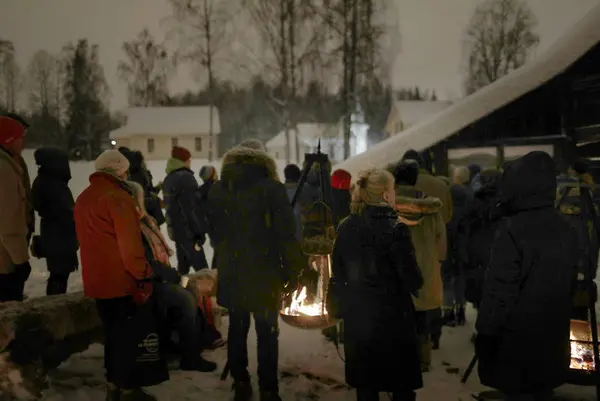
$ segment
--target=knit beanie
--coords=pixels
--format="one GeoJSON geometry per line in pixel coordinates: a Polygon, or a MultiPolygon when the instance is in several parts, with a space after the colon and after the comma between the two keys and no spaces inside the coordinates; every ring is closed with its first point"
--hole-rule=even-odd
{"type": "Polygon", "coordinates": [[[413,186],[416,184],[418,178],[419,170],[419,166],[417,162],[412,160],[406,160],[406,161],[399,163],[394,170],[393,174],[396,182],[396,185],[413,186]]]}
{"type": "Polygon", "coordinates": [[[263,145],[259,140],[255,139],[249,139],[242,142],[237,146],[242,147],[243,147],[261,151],[265,151],[265,149],[263,145]]]}
{"type": "Polygon", "coordinates": [[[206,165],[201,168],[199,174],[200,178],[205,182],[216,179],[216,168],[210,165],[206,165]]]}
{"type": "Polygon", "coordinates": [[[0,116],[0,146],[9,144],[21,138],[25,135],[26,126],[17,119],[9,116],[0,116]]]}
{"type": "Polygon", "coordinates": [[[408,149],[404,154],[402,158],[402,161],[411,160],[413,160],[417,162],[419,166],[419,168],[425,168],[425,161],[423,157],[420,153],[413,149],[408,149]]]}
{"type": "Polygon", "coordinates": [[[105,172],[119,177],[122,176],[129,170],[130,164],[128,160],[122,153],[115,149],[111,149],[105,151],[99,155],[95,162],[95,168],[97,172],[105,172]]]}
{"type": "Polygon", "coordinates": [[[332,173],[331,180],[331,186],[336,189],[343,190],[350,190],[351,178],[351,174],[345,170],[341,169],[337,169],[332,173]]]}
{"type": "Polygon", "coordinates": [[[172,158],[177,159],[183,162],[186,162],[191,159],[191,155],[190,151],[182,147],[176,146],[175,145],[172,149],[171,156],[172,158]]]}

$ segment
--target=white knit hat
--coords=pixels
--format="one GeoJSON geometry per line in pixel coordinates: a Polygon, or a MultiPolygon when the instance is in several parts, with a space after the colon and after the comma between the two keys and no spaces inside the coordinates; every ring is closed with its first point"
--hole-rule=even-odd
{"type": "Polygon", "coordinates": [[[129,169],[130,164],[127,158],[121,153],[115,149],[111,149],[105,151],[99,155],[95,162],[95,168],[97,172],[104,172],[112,174],[119,177],[125,174],[129,169]]]}

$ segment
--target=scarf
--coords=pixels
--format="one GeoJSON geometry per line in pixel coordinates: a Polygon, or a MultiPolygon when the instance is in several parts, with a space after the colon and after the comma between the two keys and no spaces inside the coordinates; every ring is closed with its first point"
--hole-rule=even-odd
{"type": "Polygon", "coordinates": [[[152,250],[153,255],[156,260],[168,266],[171,266],[170,261],[170,256],[174,253],[167,244],[156,222],[151,217],[147,216],[141,219],[141,230],[144,237],[150,246],[152,250]]]}

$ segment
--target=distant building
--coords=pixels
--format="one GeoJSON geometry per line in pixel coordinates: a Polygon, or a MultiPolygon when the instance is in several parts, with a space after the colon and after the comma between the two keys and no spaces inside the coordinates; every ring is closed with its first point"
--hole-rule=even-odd
{"type": "MultiPolygon", "coordinates": [[[[131,108],[127,110],[127,121],[124,126],[110,133],[111,144],[116,147],[122,146],[141,151],[147,160],[163,160],[169,158],[173,146],[181,146],[187,148],[192,154],[192,158],[207,159],[209,155],[210,108],[206,106],[199,107],[165,107],[131,108]]],[[[218,137],[220,133],[220,124],[218,108],[213,107],[213,128],[212,157],[218,157],[218,137]]]]}
{"type": "Polygon", "coordinates": [[[450,106],[452,102],[444,101],[429,101],[407,100],[398,100],[393,103],[388,118],[386,125],[384,130],[388,137],[392,136],[428,119],[432,116],[450,106]]]}

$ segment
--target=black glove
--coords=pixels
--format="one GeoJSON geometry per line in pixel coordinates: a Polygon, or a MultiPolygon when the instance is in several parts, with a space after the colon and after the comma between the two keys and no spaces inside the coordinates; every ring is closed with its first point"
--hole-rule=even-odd
{"type": "Polygon", "coordinates": [[[157,261],[153,261],[151,264],[154,275],[160,280],[164,282],[175,284],[179,284],[181,280],[181,277],[177,270],[176,270],[157,261]]]}
{"type": "Polygon", "coordinates": [[[15,272],[14,272],[19,281],[26,282],[30,276],[32,268],[28,260],[27,262],[20,264],[15,265],[15,272]]]}

